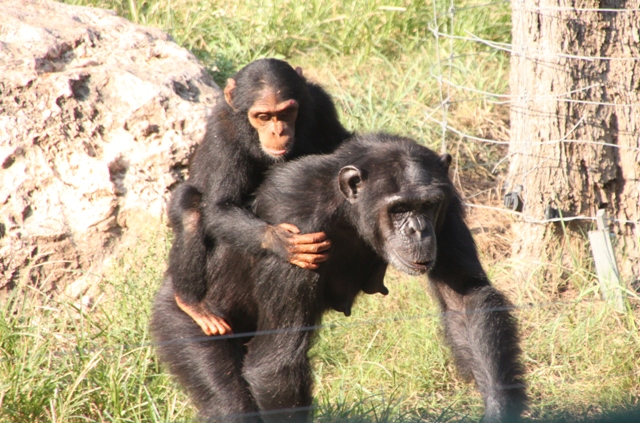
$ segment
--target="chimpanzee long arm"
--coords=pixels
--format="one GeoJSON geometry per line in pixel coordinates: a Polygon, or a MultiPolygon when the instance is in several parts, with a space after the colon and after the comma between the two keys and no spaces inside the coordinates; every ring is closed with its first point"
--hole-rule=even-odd
{"type": "Polygon", "coordinates": [[[517,421],[528,399],[525,391],[524,370],[519,360],[520,352],[516,322],[510,311],[511,305],[504,295],[492,287],[480,263],[473,238],[463,219],[460,199],[454,198],[448,210],[437,240],[437,257],[435,266],[429,273],[429,278],[442,307],[445,336],[452,350],[457,368],[464,377],[474,379],[485,403],[485,422],[517,421]]]}
{"type": "MultiPolygon", "coordinates": [[[[240,154],[228,153],[231,159],[217,164],[218,171],[214,173],[207,173],[205,182],[201,185],[205,187],[202,206],[204,233],[206,237],[216,240],[222,240],[228,245],[251,254],[257,254],[263,249],[270,249],[285,260],[289,260],[290,251],[286,249],[287,245],[285,241],[290,232],[280,228],[272,226],[255,216],[248,206],[252,200],[250,195],[262,181],[267,168],[268,164],[254,159],[253,166],[243,162],[247,159],[240,154]],[[244,168],[251,168],[245,173],[239,176],[237,169],[244,168]]],[[[322,242],[325,238],[310,234],[306,242],[322,242]]]]}
{"type": "MultiPolygon", "coordinates": [[[[204,233],[207,238],[222,240],[229,245],[252,254],[257,254],[264,248],[270,249],[287,261],[291,251],[286,251],[288,231],[270,226],[253,214],[248,207],[252,200],[251,196],[261,183],[268,168],[273,165],[273,160],[262,152],[258,143],[242,132],[236,134],[236,138],[229,142],[229,128],[220,122],[232,121],[240,117],[222,111],[220,117],[209,126],[206,139],[195,156],[192,166],[193,172],[189,181],[198,185],[203,192],[202,207],[204,233]]],[[[324,240],[315,235],[306,240],[303,235],[302,241],[310,243],[319,243],[324,240]]],[[[234,127],[242,126],[237,122],[234,127]]]]}

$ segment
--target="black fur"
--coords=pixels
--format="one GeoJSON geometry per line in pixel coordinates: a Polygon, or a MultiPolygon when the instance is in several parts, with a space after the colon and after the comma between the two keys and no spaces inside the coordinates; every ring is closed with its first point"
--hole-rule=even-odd
{"type": "Polygon", "coordinates": [[[305,155],[331,152],[351,134],[340,124],[333,101],[322,88],[305,80],[286,62],[274,59],[261,59],[246,66],[235,75],[236,87],[233,93],[233,109],[223,98],[219,101],[209,119],[205,136],[195,153],[190,168],[189,180],[174,191],[169,207],[170,222],[174,231],[174,241],[169,256],[169,270],[176,291],[183,301],[190,304],[197,303],[204,299],[208,286],[205,282],[206,250],[214,248],[218,239],[254,254],[259,253],[267,225],[245,207],[252,199],[252,195],[263,180],[265,172],[276,161],[261,150],[256,130],[249,123],[247,114],[262,89],[266,86],[280,92],[283,98],[297,100],[299,107],[295,127],[295,139],[293,147],[284,159],[291,159],[305,155]],[[186,228],[182,221],[183,215],[198,213],[199,222],[186,228]]]}
{"type": "Polygon", "coordinates": [[[349,314],[354,299],[361,292],[386,292],[383,282],[387,262],[412,275],[427,272],[445,313],[444,321],[446,336],[454,352],[456,363],[463,373],[474,377],[486,403],[488,421],[507,421],[518,417],[526,399],[519,357],[517,330],[506,299],[491,286],[479,261],[474,242],[464,221],[461,202],[447,174],[450,156],[440,156],[408,139],[381,134],[356,137],[330,155],[308,157],[273,167],[257,194],[253,208],[256,214],[270,224],[290,222],[305,232],[325,231],[332,241],[330,259],[313,272],[287,263],[269,251],[246,251],[222,239],[207,257],[206,278],[217,287],[207,291],[205,303],[226,316],[236,333],[261,331],[257,336],[203,338],[200,328],[175,305],[171,269],[155,301],[152,319],[152,329],[161,359],[187,389],[204,418],[228,421],[236,415],[239,421],[308,421],[311,402],[312,382],[308,354],[315,330],[310,330],[320,322],[324,312],[333,309],[349,314]]]}

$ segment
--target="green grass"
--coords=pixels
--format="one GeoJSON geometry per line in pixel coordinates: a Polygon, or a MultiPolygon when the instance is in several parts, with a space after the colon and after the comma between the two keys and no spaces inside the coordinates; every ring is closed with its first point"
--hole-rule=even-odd
{"type": "MultiPolygon", "coordinates": [[[[116,259],[91,307],[84,307],[61,296],[55,297],[25,286],[16,288],[0,308],[0,422],[161,422],[190,421],[194,413],[184,393],[159,366],[147,331],[151,299],[160,282],[169,246],[163,224],[156,222],[157,231],[150,233],[116,259]]],[[[482,400],[472,384],[463,382],[456,374],[447,349],[443,347],[437,306],[428,294],[425,280],[406,277],[392,271],[386,281],[391,295],[360,296],[350,318],[334,312],[328,314],[312,352],[316,385],[317,422],[395,422],[432,421],[475,422],[483,415],[482,400]]],[[[521,326],[532,405],[526,416],[528,421],[559,419],[580,420],[622,410],[637,410],[640,391],[638,312],[619,314],[597,299],[592,276],[585,272],[566,284],[583,289],[572,298],[556,298],[540,289],[541,277],[513,285],[509,268],[496,263],[490,267],[491,278],[521,306],[516,312],[521,326]]]]}
{"type": "MultiPolygon", "coordinates": [[[[98,0],[67,1],[109,8],[138,23],[162,28],[201,59],[221,85],[237,68],[259,57],[276,56],[303,67],[310,78],[322,83],[333,95],[346,126],[363,131],[384,130],[410,136],[437,150],[443,141],[455,157],[453,173],[470,194],[488,188],[478,181],[491,184],[493,166],[504,156],[502,150],[442,132],[439,122],[443,119],[468,133],[506,139],[506,111],[472,90],[505,93],[508,85],[508,57],[482,44],[433,36],[432,30],[463,37],[472,35],[497,42],[509,42],[509,2],[474,8],[471,1],[455,1],[455,15],[447,14],[451,2],[357,0],[352,2],[312,1],[98,0]],[[449,96],[453,100],[444,114],[439,102],[449,96]]],[[[161,222],[156,223],[157,230],[121,254],[103,280],[90,308],[30,284],[18,286],[0,304],[0,422],[160,422],[191,421],[194,414],[188,399],[157,362],[148,334],[149,304],[166,268],[167,234],[161,222]]],[[[457,377],[448,350],[443,346],[437,307],[427,292],[426,281],[392,273],[386,282],[392,294],[360,297],[350,318],[329,312],[312,353],[316,380],[317,422],[345,422],[478,421],[483,413],[482,401],[474,387],[457,377]]],[[[556,258],[526,280],[513,278],[519,264],[492,259],[490,244],[480,244],[491,279],[520,307],[516,312],[523,335],[524,358],[532,402],[527,421],[580,420],[640,408],[639,301],[632,298],[627,313],[617,313],[600,301],[586,245],[559,245],[556,258]]],[[[498,234],[490,234],[491,245],[498,234]]],[[[504,172],[505,163],[495,171],[504,172]]]]}
{"type": "MultiPolygon", "coordinates": [[[[220,85],[240,67],[260,57],[280,57],[306,70],[309,75],[329,88],[343,112],[343,120],[348,127],[360,130],[385,130],[413,136],[430,145],[440,141],[440,128],[426,117],[435,115],[439,120],[440,85],[433,75],[442,73],[454,83],[489,91],[504,92],[508,82],[508,60],[506,56],[481,45],[464,41],[436,41],[430,28],[438,27],[440,32],[460,36],[472,34],[489,40],[506,40],[510,32],[508,3],[472,9],[463,9],[467,1],[457,3],[459,10],[452,21],[446,13],[448,2],[435,3],[438,13],[437,26],[432,3],[423,1],[400,1],[360,0],[352,2],[313,0],[304,2],[253,0],[239,2],[191,0],[120,1],[116,0],[75,0],[68,3],[90,4],[111,9],[136,22],[165,29],[182,45],[194,52],[211,71],[220,85]],[[451,62],[446,60],[453,51],[456,56],[451,62]]],[[[463,109],[462,114],[478,115],[471,120],[480,118],[488,106],[472,99],[478,95],[463,92],[460,100],[469,98],[471,109],[464,102],[452,105],[452,110],[463,109]]]]}
{"type": "Polygon", "coordinates": [[[43,422],[94,421],[117,422],[169,422],[188,415],[184,396],[175,389],[169,378],[159,368],[148,335],[148,316],[153,295],[162,276],[167,248],[162,238],[155,236],[144,240],[115,263],[109,276],[101,282],[100,291],[92,307],[85,307],[62,296],[54,297],[24,286],[14,290],[0,308],[0,422],[43,422]]]}

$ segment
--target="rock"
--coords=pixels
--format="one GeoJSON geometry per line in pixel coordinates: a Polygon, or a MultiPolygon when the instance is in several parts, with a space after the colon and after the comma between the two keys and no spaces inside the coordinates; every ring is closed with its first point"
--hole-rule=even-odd
{"type": "Polygon", "coordinates": [[[220,94],[220,90],[197,59],[159,29],[141,27],[101,9],[72,6],[47,0],[5,0],[0,3],[0,195],[0,289],[12,287],[20,282],[36,283],[42,289],[68,290],[75,296],[83,295],[90,278],[99,274],[103,263],[127,237],[136,232],[150,229],[144,226],[164,215],[169,189],[185,177],[189,157],[204,134],[206,116],[220,94]]]}

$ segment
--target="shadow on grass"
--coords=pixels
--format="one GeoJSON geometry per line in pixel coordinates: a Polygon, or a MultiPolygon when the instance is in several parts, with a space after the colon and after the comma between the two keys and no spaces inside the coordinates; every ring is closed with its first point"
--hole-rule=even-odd
{"type": "Polygon", "coordinates": [[[453,407],[448,407],[442,410],[433,409],[429,410],[421,408],[413,410],[400,407],[402,401],[398,398],[394,398],[381,402],[370,401],[374,398],[379,398],[378,394],[355,403],[338,403],[322,404],[316,411],[314,422],[325,423],[410,423],[419,422],[442,423],[446,422],[473,423],[478,422],[480,418],[474,418],[456,411],[453,407]]]}
{"type": "Polygon", "coordinates": [[[542,420],[552,423],[640,423],[640,408],[636,408],[633,409],[605,411],[596,416],[584,417],[577,417],[568,415],[552,420],[542,420]]]}
{"type": "MultiPolygon", "coordinates": [[[[363,402],[349,406],[345,404],[323,405],[316,413],[314,421],[322,423],[415,423],[419,422],[440,423],[481,423],[482,419],[458,412],[451,407],[445,409],[438,413],[433,410],[428,411],[420,410],[400,412],[392,403],[387,406],[367,407],[363,402]]],[[[640,423],[640,408],[605,411],[596,416],[578,416],[567,413],[560,416],[549,416],[537,418],[523,418],[521,423],[543,422],[548,423],[640,423]]]]}

